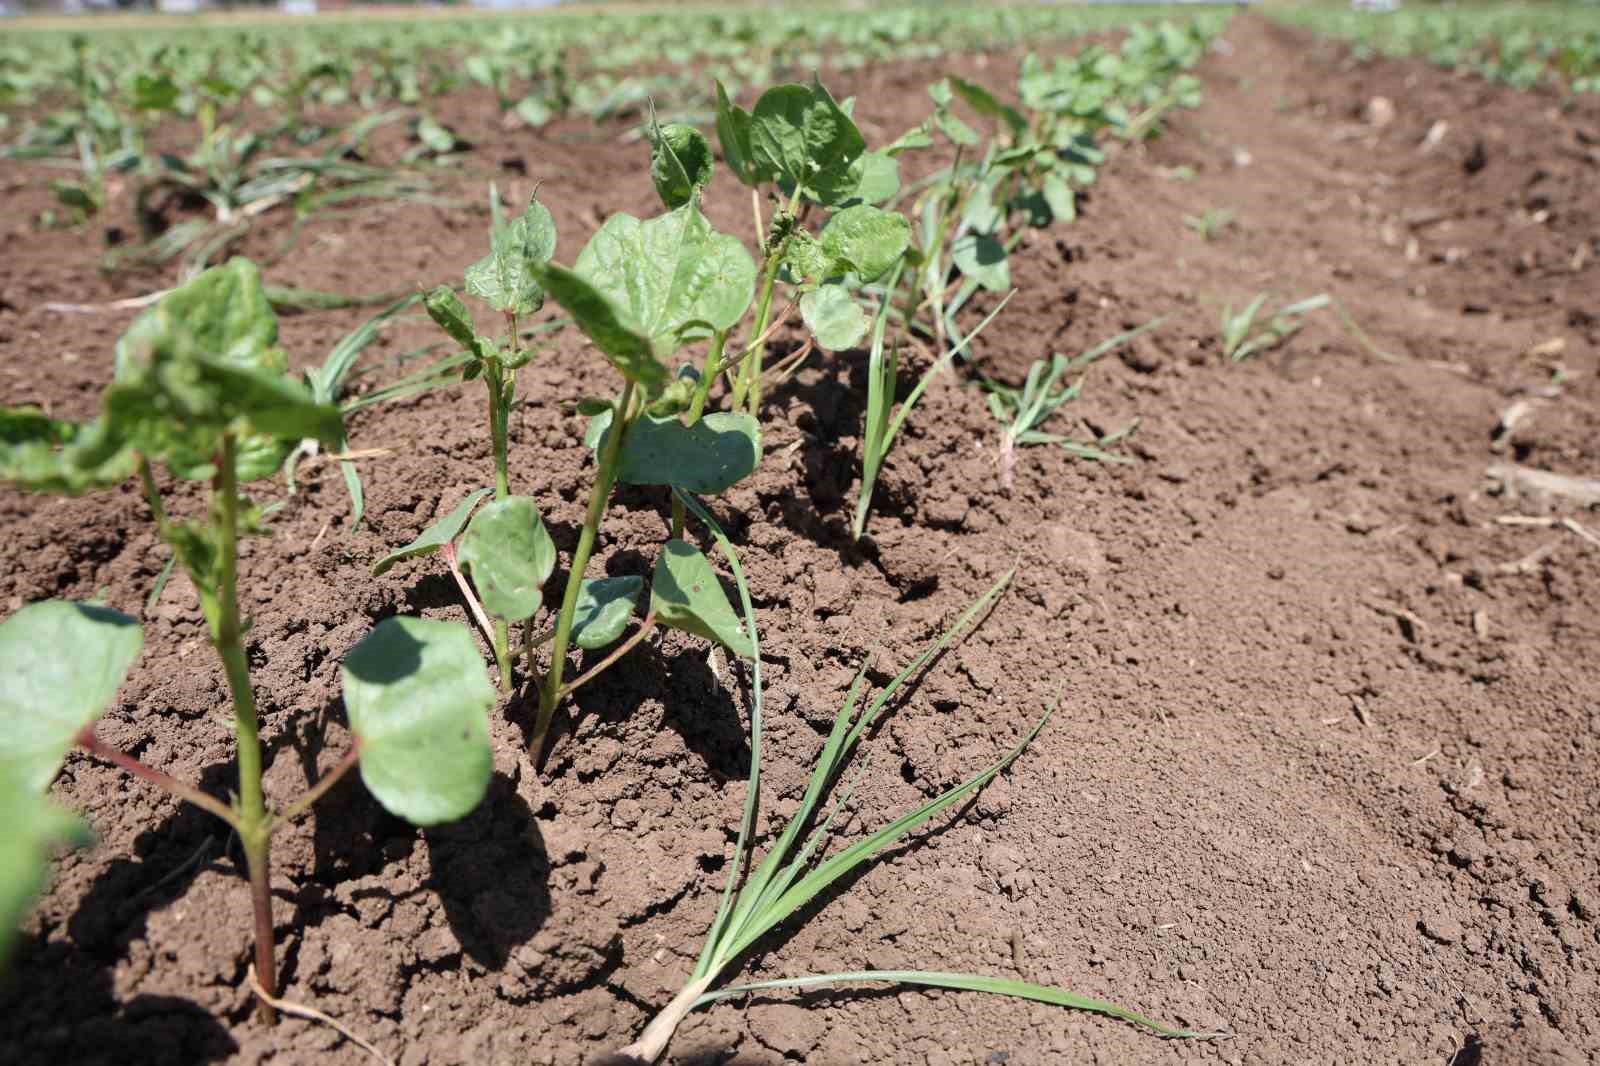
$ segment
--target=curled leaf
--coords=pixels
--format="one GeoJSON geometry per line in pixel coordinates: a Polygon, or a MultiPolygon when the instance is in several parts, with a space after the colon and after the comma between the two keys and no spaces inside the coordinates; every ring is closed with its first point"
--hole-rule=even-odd
{"type": "Polygon", "coordinates": [[[652,110],[647,130],[652,147],[650,169],[652,180],[662,201],[669,209],[679,207],[689,202],[697,190],[704,188],[713,177],[714,163],[709,141],[698,129],[682,123],[669,123],[664,126],[659,125],[652,110]]]}
{"type": "Polygon", "coordinates": [[[426,529],[410,543],[382,558],[373,568],[373,576],[381,576],[399,562],[412,557],[430,553],[454,540],[466,524],[475,505],[493,491],[488,488],[481,488],[469,494],[449,512],[426,529]]]}

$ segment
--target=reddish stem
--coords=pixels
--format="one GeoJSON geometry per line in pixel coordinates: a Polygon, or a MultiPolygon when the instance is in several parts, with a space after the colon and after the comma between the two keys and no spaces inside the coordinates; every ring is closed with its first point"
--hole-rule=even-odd
{"type": "Polygon", "coordinates": [[[279,815],[279,819],[288,823],[307,811],[319,800],[352,768],[359,762],[359,741],[355,741],[338,764],[322,777],[302,796],[279,815]]]}
{"type": "Polygon", "coordinates": [[[134,757],[101,741],[90,726],[84,729],[77,737],[78,743],[90,753],[147,780],[171,794],[217,816],[237,830],[238,826],[236,813],[220,800],[143,763],[134,757]]]}

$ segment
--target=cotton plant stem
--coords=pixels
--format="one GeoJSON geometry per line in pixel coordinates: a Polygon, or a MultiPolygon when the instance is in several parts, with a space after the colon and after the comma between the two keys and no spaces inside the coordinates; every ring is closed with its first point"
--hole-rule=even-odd
{"type": "Polygon", "coordinates": [[[629,652],[656,628],[656,616],[652,613],[646,616],[638,630],[603,659],[580,676],[564,685],[558,697],[563,699],[598,676],[629,652]]]}
{"type": "Polygon", "coordinates": [[[90,726],[77,735],[77,743],[89,753],[128,771],[180,799],[190,803],[220,818],[231,826],[236,824],[235,812],[220,800],[143,763],[136,758],[100,740],[90,726]]]}
{"type": "Polygon", "coordinates": [[[508,458],[508,445],[507,441],[508,419],[506,410],[504,381],[500,375],[504,372],[492,362],[486,370],[485,377],[489,390],[489,418],[491,426],[495,468],[495,500],[500,500],[509,495],[508,458]]]}
{"type": "MultiPolygon", "coordinates": [[[[237,596],[238,491],[236,462],[237,444],[232,434],[224,435],[215,489],[215,517],[220,535],[216,567],[215,617],[211,625],[213,642],[222,658],[233,702],[239,766],[239,788],[234,825],[244,851],[250,881],[255,923],[255,966],[268,994],[276,996],[274,937],[269,876],[271,822],[266,810],[262,788],[263,763],[256,707],[244,648],[237,596]]],[[[270,1023],[277,1019],[270,1002],[260,1003],[261,1019],[270,1023]]]]}
{"type": "Polygon", "coordinates": [[[278,815],[278,820],[282,822],[292,821],[308,810],[339,782],[346,773],[359,763],[359,744],[354,743],[335,767],[325,774],[303,795],[278,815]]]}
{"type": "Polygon", "coordinates": [[[634,382],[628,380],[613,410],[613,419],[598,465],[585,519],[571,565],[561,607],[557,619],[550,664],[540,696],[540,702],[530,749],[536,759],[542,750],[549,726],[562,693],[562,679],[574,616],[583,578],[609,498],[619,459],[621,442],[628,427],[634,392],[634,382]]]}

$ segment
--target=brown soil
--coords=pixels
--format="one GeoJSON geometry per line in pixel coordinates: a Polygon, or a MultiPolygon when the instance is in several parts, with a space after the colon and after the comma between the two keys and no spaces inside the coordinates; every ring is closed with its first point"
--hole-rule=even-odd
{"type": "MultiPolygon", "coordinates": [[[[1207,99],[1150,146],[1117,155],[1073,225],[1034,236],[1016,259],[1018,294],[985,347],[992,373],[1016,378],[1032,360],[1170,313],[1162,329],[1099,367],[1061,425],[1109,428],[1141,416],[1132,467],[1080,463],[1049,447],[1024,450],[1013,490],[997,486],[994,426],[973,391],[944,382],[925,398],[885,472],[869,544],[848,543],[861,398],[861,353],[814,361],[771,401],[764,469],[717,504],[752,576],[769,682],[765,827],[788,813],[853,669],[875,645],[883,666],[903,661],[1014,560],[1019,576],[999,610],[908,697],[872,740],[847,833],[859,833],[991,760],[1058,696],[1061,710],[1029,752],[959,817],[921,836],[760,947],[749,975],[910,966],[1030,977],[1235,1038],[1170,1044],[1104,1019],[973,994],[847,991],[723,1004],[691,1017],[670,1049],[675,1063],[1585,1062],[1600,1057],[1600,673],[1600,552],[1567,530],[1497,524],[1508,513],[1588,516],[1561,502],[1487,492],[1491,462],[1600,475],[1598,112],[1396,61],[1351,69],[1341,47],[1241,18],[1202,69],[1207,99]],[[1324,311],[1277,353],[1235,366],[1218,358],[1216,312],[1264,289],[1284,301],[1327,291],[1370,336],[1379,357],[1324,311]],[[1236,224],[1208,243],[1181,222],[1211,206],[1235,210],[1236,224]],[[1534,415],[1496,443],[1497,418],[1518,397],[1534,415]]],[[[701,642],[667,638],[581,693],[543,775],[523,755],[531,708],[515,699],[494,718],[497,774],[486,804],[460,823],[420,832],[385,814],[353,779],[276,842],[277,915],[284,994],[336,1015],[406,1064],[589,1062],[629,1040],[686,976],[726,875],[747,761],[743,677],[713,674],[701,642]]],[[[365,1055],[320,1025],[256,1022],[244,984],[249,918],[237,855],[215,822],[86,757],[73,756],[54,791],[94,823],[99,845],[63,857],[9,980],[0,1038],[19,1062],[365,1064],[365,1055]]],[[[362,413],[352,444],[400,451],[366,466],[371,525],[352,531],[338,475],[316,470],[243,562],[273,796],[289,797],[345,748],[337,663],[378,619],[397,612],[462,618],[452,584],[435,563],[368,577],[369,563],[483,482],[490,467],[476,387],[362,413]]],[[[6,165],[11,204],[0,246],[0,400],[87,414],[127,315],[54,315],[41,302],[130,296],[170,278],[98,275],[81,234],[35,233],[26,220],[46,202],[31,173],[6,165]]],[[[160,768],[225,794],[233,774],[223,686],[188,589],[176,581],[146,618],[149,647],[101,735],[160,768]]],[[[76,501],[0,495],[9,546],[0,573],[5,611],[42,596],[95,596],[137,614],[163,559],[133,488],[76,501]]],[[[443,209],[394,204],[311,230],[272,281],[355,292],[446,279],[480,252],[483,220],[443,209]]],[[[603,210],[652,211],[638,146],[563,125],[537,139],[464,112],[457,120],[519,197],[542,178],[570,258],[603,210]]],[[[612,380],[571,337],[527,372],[512,458],[516,489],[537,495],[563,553],[575,543],[586,479],[580,419],[560,405],[612,380]]],[[[630,490],[612,506],[599,555],[607,571],[644,573],[664,531],[661,495],[630,490]]],[[[922,116],[925,70],[886,71],[857,86],[872,133],[892,135],[922,116]]],[[[285,342],[306,363],[361,317],[356,311],[286,317],[285,342]]],[[[744,233],[746,200],[723,188],[719,222],[744,233]]],[[[385,342],[394,353],[432,337],[408,325],[385,342]]]]}

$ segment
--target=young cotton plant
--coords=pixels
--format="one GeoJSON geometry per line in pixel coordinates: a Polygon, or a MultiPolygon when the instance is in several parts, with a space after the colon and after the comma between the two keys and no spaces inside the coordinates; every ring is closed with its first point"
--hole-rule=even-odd
{"type": "MultiPolygon", "coordinates": [[[[1208,1035],[1170,1027],[1117,1005],[1030,982],[973,974],[915,970],[846,972],[759,981],[723,988],[715,987],[765,935],[814,902],[833,885],[872,862],[887,849],[980,790],[1018,758],[1047,722],[1052,711],[1046,711],[1016,745],[985,769],[955,787],[905,813],[874,832],[828,855],[830,828],[849,800],[854,779],[842,781],[851,756],[898,691],[959,637],[998,599],[1011,579],[1009,572],[980,597],[937,639],[862,706],[868,662],[857,672],[820,752],[800,804],[762,860],[739,884],[739,874],[750,862],[762,756],[762,700],[760,656],[753,657],[749,785],[729,879],[697,962],[682,989],[650,1022],[637,1040],[617,1053],[620,1061],[650,1063],[660,1058],[688,1012],[719,1000],[760,991],[869,983],[886,983],[997,993],[1116,1017],[1168,1037],[1200,1037],[1208,1035]]],[[[712,531],[735,576],[743,610],[754,635],[754,611],[734,549],[714,519],[695,502],[686,500],[712,531]]]]}
{"type": "Polygon", "coordinates": [[[264,532],[264,509],[242,493],[241,484],[272,478],[303,439],[337,447],[345,435],[339,412],[286,373],[286,357],[277,344],[277,324],[254,264],[237,258],[170,292],[136,321],[117,343],[114,380],[102,396],[100,416],[86,425],[57,421],[34,409],[0,409],[0,477],[26,490],[75,495],[119,485],[137,471],[158,532],[192,581],[231,695],[239,771],[237,793],[226,802],[100,741],[93,724],[110,706],[143,647],[144,631],[134,619],[101,605],[51,600],[26,605],[0,625],[0,801],[17,812],[16,870],[8,870],[3,899],[9,918],[38,881],[39,843],[62,833],[62,817],[42,797],[72,748],[78,746],[221,818],[239,836],[254,907],[255,971],[269,998],[277,995],[269,849],[275,832],[306,811],[354,766],[386,809],[421,826],[460,817],[480,801],[492,770],[486,716],[495,696],[469,632],[460,624],[397,618],[385,619],[349,653],[343,665],[344,698],[354,743],[343,759],[297,798],[274,811],[263,794],[260,728],[245,642],[249,621],[240,611],[238,558],[241,535],[264,532]],[[209,483],[209,502],[201,516],[184,518],[169,514],[155,478],[156,464],[178,479],[209,483]]]}
{"type": "Polygon", "coordinates": [[[511,493],[508,452],[510,414],[516,402],[517,371],[530,361],[535,351],[523,345],[522,320],[543,308],[544,292],[533,275],[534,268],[551,260],[558,239],[552,214],[534,197],[523,214],[508,223],[499,218],[498,197],[490,193],[494,216],[489,254],[465,269],[465,291],[502,316],[506,330],[499,341],[477,333],[472,313],[452,287],[439,285],[423,301],[430,318],[459,346],[463,359],[462,380],[482,379],[486,387],[494,469],[493,501],[473,515],[473,507],[492,490],[479,489],[409,544],[381,559],[373,569],[379,576],[404,559],[440,551],[493,648],[503,693],[512,690],[514,668],[508,626],[531,618],[543,603],[542,587],[555,567],[556,550],[543,525],[536,500],[511,493]],[[469,587],[462,571],[472,574],[469,587]]]}

